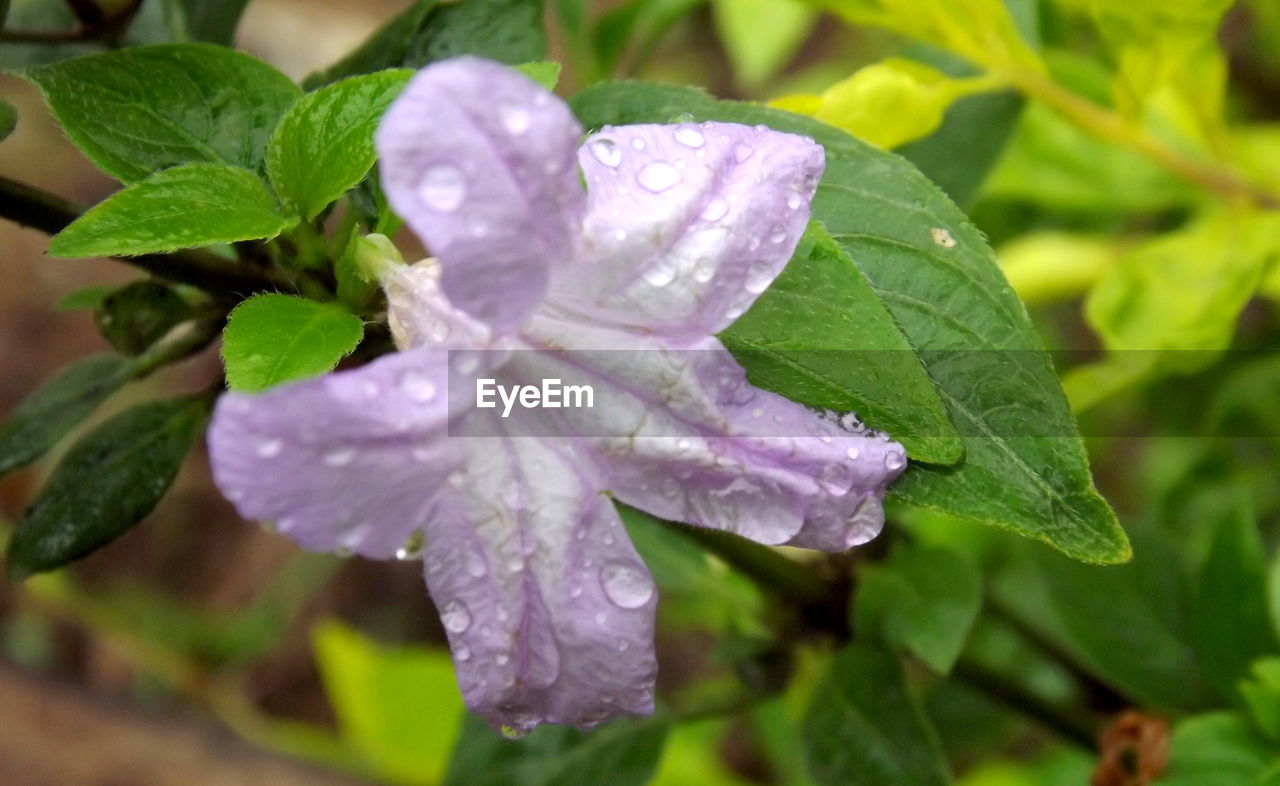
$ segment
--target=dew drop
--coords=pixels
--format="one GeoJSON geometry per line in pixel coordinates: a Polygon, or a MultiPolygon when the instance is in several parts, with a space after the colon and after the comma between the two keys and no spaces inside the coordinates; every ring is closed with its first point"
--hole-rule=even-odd
{"type": "Polygon", "coordinates": [[[749,268],[744,287],[749,293],[758,294],[764,292],[774,280],[775,275],[771,266],[766,263],[755,263],[749,268]]]}
{"type": "Polygon", "coordinates": [[[461,355],[455,363],[455,368],[458,373],[466,375],[475,371],[479,365],[479,359],[474,355],[470,353],[461,355]]]}
{"type": "Polygon", "coordinates": [[[421,529],[415,529],[409,536],[403,546],[398,549],[395,556],[400,560],[412,560],[421,556],[425,545],[425,536],[421,529]]]}
{"type": "Polygon", "coordinates": [[[439,344],[446,340],[450,334],[450,329],[448,324],[442,320],[433,320],[427,329],[428,338],[434,343],[439,344]]]}
{"type": "Polygon", "coordinates": [[[256,447],[256,452],[259,457],[264,458],[273,458],[281,453],[283,446],[283,442],[278,439],[264,439],[259,441],[256,447]]]}
{"type": "Polygon", "coordinates": [[[714,260],[708,257],[704,257],[697,260],[693,270],[693,275],[696,281],[703,283],[709,282],[714,276],[716,268],[716,264],[714,260]]]}
{"type": "Polygon", "coordinates": [[[660,193],[671,188],[681,182],[682,176],[674,166],[664,161],[655,161],[646,165],[637,173],[637,180],[641,186],[653,193],[660,193]]]}
{"type": "Polygon", "coordinates": [[[890,451],[885,454],[884,463],[887,470],[897,470],[902,468],[905,463],[905,459],[903,455],[897,451],[890,451]]]}
{"type": "Polygon", "coordinates": [[[649,267],[644,271],[643,276],[644,281],[654,287],[662,287],[668,285],[674,280],[676,273],[675,266],[664,260],[659,260],[657,263],[649,267]]]}
{"type": "Polygon", "coordinates": [[[624,639],[618,640],[617,649],[620,652],[625,652],[630,648],[630,643],[624,639]]]}
{"type": "Polygon", "coordinates": [[[687,112],[681,112],[671,116],[668,121],[669,124],[678,124],[691,123],[695,122],[695,118],[692,113],[685,111],[687,112]]]}
{"type": "Polygon", "coordinates": [[[378,384],[370,380],[365,380],[361,387],[362,392],[366,398],[372,399],[378,397],[380,390],[378,384]]]}
{"type": "Polygon", "coordinates": [[[436,393],[436,386],[423,372],[414,369],[408,371],[401,377],[400,384],[401,390],[410,398],[416,401],[425,403],[433,399],[436,393]]]}
{"type": "Polygon", "coordinates": [[[739,143],[734,145],[734,155],[736,162],[740,164],[744,163],[752,157],[754,153],[754,149],[748,145],[743,143],[739,143]]]}
{"type": "Polygon", "coordinates": [[[851,469],[847,465],[836,463],[826,466],[821,472],[818,478],[819,482],[825,491],[833,495],[845,495],[849,490],[853,481],[851,469]]]}
{"type": "Polygon", "coordinates": [[[338,448],[330,451],[324,454],[323,459],[324,464],[331,467],[342,467],[348,465],[355,459],[356,452],[353,448],[338,448]]]}
{"type": "Polygon", "coordinates": [[[465,662],[469,660],[471,656],[470,648],[464,644],[460,644],[453,648],[453,652],[456,659],[461,662],[465,662]]]}
{"type": "Polygon", "coordinates": [[[760,248],[761,242],[758,237],[752,236],[748,242],[748,249],[750,252],[754,252],[760,248]]]}
{"type": "Polygon", "coordinates": [[[510,658],[507,654],[503,653],[498,653],[495,657],[495,661],[496,665],[501,666],[505,666],[510,662],[510,658]]]}
{"type": "Polygon", "coordinates": [[[727,200],[720,196],[714,196],[707,204],[702,212],[700,217],[704,220],[710,222],[719,221],[727,215],[729,208],[727,200]]]}
{"type": "Polygon", "coordinates": [[[852,460],[856,460],[859,456],[859,450],[855,447],[849,447],[846,451],[847,457],[852,460]]]}
{"type": "Polygon", "coordinates": [[[621,563],[610,563],[600,570],[600,581],[606,595],[615,605],[625,609],[634,609],[645,605],[652,598],[654,591],[652,582],[646,575],[629,565],[621,563]]]}
{"type": "Polygon", "coordinates": [[[622,161],[622,151],[613,140],[607,137],[598,137],[589,143],[589,150],[599,163],[612,168],[617,167],[622,161]]]}
{"type": "Polygon", "coordinates": [[[515,573],[520,571],[524,568],[525,564],[524,560],[522,556],[517,555],[510,558],[507,563],[507,567],[510,572],[515,573]]]}
{"type": "Polygon", "coordinates": [[[611,534],[605,534],[602,540],[605,546],[612,546],[615,542],[615,537],[611,534]]]}
{"type": "Polygon", "coordinates": [[[770,233],[769,239],[772,243],[777,244],[783,243],[787,238],[788,234],[786,228],[780,224],[773,226],[770,233]]]}
{"type": "Polygon", "coordinates": [[[454,633],[464,633],[471,624],[471,616],[465,605],[458,601],[454,600],[445,604],[440,615],[442,623],[447,630],[454,633]]]}
{"type": "Polygon", "coordinates": [[[570,586],[569,590],[569,594],[570,598],[576,599],[580,597],[583,593],[583,588],[579,585],[575,584],[570,586]]]}
{"type": "Polygon", "coordinates": [[[644,150],[646,146],[646,143],[644,139],[639,137],[634,137],[631,142],[631,145],[635,150],[640,151],[644,150]]]}
{"type": "Polygon", "coordinates": [[[682,126],[676,130],[674,136],[677,142],[691,148],[701,148],[705,142],[705,139],[702,133],[694,126],[682,126]]]}
{"type": "Polygon", "coordinates": [[[594,617],[595,624],[602,626],[607,622],[607,616],[602,612],[598,612],[594,617]]]}
{"type": "Polygon", "coordinates": [[[427,206],[437,211],[446,213],[455,211],[466,197],[466,185],[460,170],[453,165],[435,165],[428,169],[421,180],[418,191],[420,197],[427,206]]]}
{"type": "Polygon", "coordinates": [[[499,106],[500,117],[506,130],[513,135],[521,135],[530,128],[531,118],[528,110],[518,104],[505,102],[499,106]]]}
{"type": "Polygon", "coordinates": [[[484,559],[479,555],[473,552],[467,556],[465,567],[467,573],[473,577],[478,578],[485,576],[487,572],[487,568],[484,559]]]}
{"type": "Polygon", "coordinates": [[[788,195],[786,201],[787,207],[791,210],[796,210],[800,208],[803,202],[802,197],[797,193],[793,192],[788,195]]]}

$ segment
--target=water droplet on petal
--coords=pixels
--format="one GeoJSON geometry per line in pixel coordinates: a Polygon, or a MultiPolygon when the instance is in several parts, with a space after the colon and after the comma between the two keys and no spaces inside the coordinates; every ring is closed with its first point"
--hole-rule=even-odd
{"type": "Polygon", "coordinates": [[[644,150],[646,146],[646,143],[644,139],[640,137],[636,137],[631,140],[631,145],[635,150],[640,151],[644,150]]]}
{"type": "Polygon", "coordinates": [[[708,257],[704,257],[697,260],[693,270],[693,275],[696,281],[704,283],[708,282],[715,276],[716,266],[715,260],[708,257]]]}
{"type": "Polygon", "coordinates": [[[455,363],[455,369],[461,374],[469,374],[475,371],[479,365],[479,359],[473,354],[467,353],[459,357],[455,363]]]}
{"type": "Polygon", "coordinates": [[[818,479],[820,484],[827,493],[838,496],[846,494],[850,489],[853,479],[853,472],[846,464],[834,463],[825,467],[819,475],[818,479]]]}
{"type": "Polygon", "coordinates": [[[262,458],[271,458],[279,455],[283,448],[283,444],[282,440],[276,439],[263,439],[257,443],[256,451],[257,455],[262,458]]]}
{"type": "Polygon", "coordinates": [[[743,143],[739,143],[734,145],[734,155],[736,162],[740,164],[744,163],[752,157],[754,153],[754,149],[748,145],[743,143]]]}
{"type": "Polygon", "coordinates": [[[669,163],[664,161],[654,161],[644,166],[637,174],[637,181],[647,190],[653,193],[660,193],[671,188],[681,182],[683,178],[677,169],[669,163]]]}
{"type": "Polygon", "coordinates": [[[764,292],[774,280],[775,274],[770,264],[762,262],[757,262],[750,267],[743,287],[750,293],[757,294],[764,292]]]}
{"type": "Polygon", "coordinates": [[[677,496],[680,489],[678,481],[673,478],[668,477],[663,480],[660,488],[662,495],[668,498],[673,498],[677,496]]]}
{"type": "Polygon", "coordinates": [[[620,639],[617,644],[617,648],[619,652],[625,652],[629,649],[630,645],[628,641],[624,639],[620,639]]]}
{"type": "Polygon", "coordinates": [[[436,393],[436,386],[424,373],[418,370],[409,370],[401,377],[400,386],[403,392],[413,400],[424,403],[433,399],[436,393]]]}
{"type": "Polygon", "coordinates": [[[612,168],[618,166],[622,159],[622,151],[613,140],[607,137],[598,137],[589,142],[589,150],[599,163],[612,168]]]}
{"type": "Polygon", "coordinates": [[[791,210],[796,210],[800,208],[803,203],[803,200],[800,194],[793,192],[788,194],[786,201],[787,207],[791,210]]]}
{"type": "Polygon", "coordinates": [[[508,570],[513,573],[521,571],[524,568],[525,564],[523,557],[517,555],[510,558],[507,563],[508,570]]]}
{"type": "Polygon", "coordinates": [[[601,626],[605,625],[607,620],[607,616],[602,612],[598,612],[594,617],[596,624],[601,626]]]}
{"type": "Polygon", "coordinates": [[[469,660],[471,656],[471,652],[467,645],[459,643],[453,650],[454,657],[461,662],[465,662],[469,660]]]}
{"type": "Polygon", "coordinates": [[[361,389],[363,394],[370,399],[375,398],[379,395],[380,391],[379,387],[376,382],[369,380],[365,380],[362,384],[361,389]]]}
{"type": "Polygon", "coordinates": [[[467,573],[473,577],[478,578],[485,576],[487,572],[487,568],[484,559],[476,553],[472,552],[467,555],[465,567],[467,573]]]}
{"type": "Polygon", "coordinates": [[[425,536],[422,530],[416,528],[409,536],[404,545],[398,549],[395,556],[400,560],[412,560],[421,556],[425,545],[425,536]]]}
{"type": "Polygon", "coordinates": [[[503,666],[507,665],[510,661],[510,657],[505,653],[498,653],[495,657],[495,661],[496,665],[503,666]]]}
{"type": "Polygon", "coordinates": [[[625,609],[634,609],[645,605],[653,597],[654,589],[651,579],[643,573],[632,566],[622,563],[610,563],[600,570],[600,581],[607,597],[616,605],[625,609]]]}
{"type": "Polygon", "coordinates": [[[454,633],[464,633],[471,624],[471,616],[465,605],[458,601],[452,600],[445,604],[440,613],[441,622],[447,630],[454,633]]]}
{"type": "Polygon", "coordinates": [[[569,596],[574,599],[579,598],[583,593],[583,589],[580,585],[574,584],[569,587],[569,596]]]}
{"type": "Polygon", "coordinates": [[[905,463],[905,457],[897,451],[890,451],[885,454],[884,462],[886,469],[891,471],[901,469],[905,463]]]}
{"type": "Polygon", "coordinates": [[[676,273],[675,267],[666,260],[660,258],[657,262],[645,269],[642,275],[645,282],[655,287],[662,287],[668,285],[674,280],[676,273]]]}
{"type": "Polygon", "coordinates": [[[772,243],[779,244],[783,242],[787,239],[788,233],[785,227],[780,224],[774,226],[771,230],[769,237],[769,239],[772,243]]]}
{"type": "Polygon", "coordinates": [[[460,170],[451,165],[436,165],[428,169],[420,182],[418,192],[421,199],[429,207],[440,212],[454,212],[466,197],[466,185],[460,170]]]}
{"type": "Polygon", "coordinates": [[[701,148],[705,142],[703,134],[694,126],[682,126],[676,130],[674,136],[677,142],[691,148],[701,148]]]}
{"type": "Polygon", "coordinates": [[[727,200],[720,196],[716,196],[709,200],[701,214],[701,218],[706,221],[711,222],[719,221],[728,213],[729,207],[727,200]]]}
{"type": "Polygon", "coordinates": [[[748,250],[753,252],[759,249],[761,242],[759,237],[751,236],[748,242],[748,250]]]}
{"type": "Polygon", "coordinates": [[[855,447],[849,447],[846,451],[847,457],[852,460],[856,460],[859,456],[859,450],[855,447]]]}
{"type": "Polygon", "coordinates": [[[503,124],[507,131],[514,135],[522,134],[530,128],[531,120],[529,112],[524,107],[514,103],[505,102],[499,106],[499,113],[503,124]]]}
{"type": "Polygon", "coordinates": [[[695,118],[692,113],[686,111],[675,114],[669,118],[669,124],[678,124],[691,123],[695,122],[695,118]]]}
{"type": "Polygon", "coordinates": [[[355,459],[356,452],[353,448],[339,448],[326,452],[323,456],[322,460],[327,466],[334,467],[342,467],[348,465],[355,459]]]}

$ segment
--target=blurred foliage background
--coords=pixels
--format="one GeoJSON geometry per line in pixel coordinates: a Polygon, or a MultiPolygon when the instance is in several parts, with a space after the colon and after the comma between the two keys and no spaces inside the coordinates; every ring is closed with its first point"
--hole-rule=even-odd
{"type": "MultiPolygon", "coordinates": [[[[0,781],[7,783],[587,783],[604,771],[616,782],[688,785],[841,783],[839,755],[818,752],[835,770],[809,772],[816,737],[839,749],[849,728],[883,748],[888,783],[1014,786],[1280,783],[1280,564],[1274,561],[1280,510],[1280,366],[1275,298],[1280,297],[1280,6],[1270,0],[822,0],[551,0],[545,14],[564,96],[600,79],[624,77],[702,86],[717,96],[764,101],[823,120],[908,158],[950,195],[986,235],[1050,349],[1088,443],[1096,481],[1134,540],[1135,560],[1121,567],[1086,567],[1004,532],[917,510],[892,510],[883,538],[846,556],[790,555],[818,575],[857,586],[832,606],[786,604],[684,537],[640,516],[627,523],[661,587],[659,696],[675,720],[669,729],[621,725],[585,735],[551,729],[504,753],[463,717],[444,638],[415,565],[310,555],[240,519],[213,488],[200,450],[147,523],[76,566],[0,589],[0,781]],[[877,675],[876,685],[824,681],[833,639],[804,615],[848,617],[860,637],[883,640],[909,656],[905,671],[856,646],[842,653],[848,673],[877,675]],[[855,718],[805,713],[814,690],[847,696],[855,718]],[[882,717],[918,708],[887,728],[882,717]]],[[[237,44],[299,79],[336,61],[409,3],[380,0],[96,3],[98,27],[75,21],[76,2],[10,0],[0,67],[21,67],[107,47],[201,36],[237,44]]],[[[107,344],[68,293],[131,280],[120,264],[46,259],[46,236],[5,222],[0,225],[0,417],[63,365],[107,344]]],[[[21,120],[0,148],[0,173],[88,205],[115,189],[64,140],[31,85],[0,75],[0,94],[21,120]]],[[[209,353],[162,371],[110,403],[89,425],[154,392],[199,389],[222,373],[209,353]]],[[[48,460],[0,479],[0,523],[14,521],[55,462],[48,460]]]]}

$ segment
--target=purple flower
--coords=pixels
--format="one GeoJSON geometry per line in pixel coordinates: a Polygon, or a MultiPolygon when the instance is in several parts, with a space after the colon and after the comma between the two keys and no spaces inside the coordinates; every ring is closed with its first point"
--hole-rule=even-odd
{"type": "Polygon", "coordinates": [[[487,61],[461,57],[422,70],[388,112],[377,134],[383,183],[391,203],[439,259],[393,269],[383,277],[398,352],[360,368],[278,388],[257,396],[230,393],[220,400],[209,439],[216,481],[245,517],[268,520],[309,550],[343,549],[374,558],[419,557],[448,635],[466,703],[492,723],[522,732],[543,721],[589,726],[625,713],[653,711],[655,587],[606,494],[661,517],[725,530],[762,542],[840,551],[873,538],[882,526],[882,492],[905,465],[904,450],[884,437],[748,385],[743,371],[714,336],[745,311],[788,262],[809,218],[809,204],[823,167],[823,149],[807,138],[733,124],[642,125],[603,129],[580,144],[583,131],[562,101],[514,71],[487,61]],[[507,386],[557,379],[594,388],[594,406],[513,410],[474,407],[474,381],[485,377],[507,386]]]}

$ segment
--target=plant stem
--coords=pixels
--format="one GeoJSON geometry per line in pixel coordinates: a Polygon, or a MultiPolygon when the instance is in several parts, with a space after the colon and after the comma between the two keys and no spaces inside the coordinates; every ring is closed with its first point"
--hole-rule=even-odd
{"type": "Polygon", "coordinates": [[[962,657],[956,664],[952,672],[954,678],[976,690],[1087,750],[1094,750],[1096,746],[1096,734],[1093,723],[1088,719],[1074,714],[1034,693],[1012,680],[969,658],[962,657]]]}
{"type": "MultiPolygon", "coordinates": [[[[247,294],[263,291],[291,291],[295,288],[284,278],[270,271],[250,268],[199,250],[183,250],[168,254],[149,254],[115,258],[168,280],[193,285],[213,292],[247,294]]],[[[0,216],[21,225],[55,235],[77,218],[81,211],[74,205],[61,197],[23,183],[0,177],[0,216]]]]}
{"type": "Polygon", "coordinates": [[[1192,158],[1170,146],[1143,128],[1127,121],[1120,115],[1063,87],[1044,74],[1027,69],[1010,68],[1005,70],[1010,82],[1025,94],[1042,102],[1062,115],[1090,134],[1105,141],[1130,147],[1164,167],[1180,178],[1201,186],[1226,198],[1245,199],[1264,209],[1280,208],[1280,196],[1232,172],[1192,158]]]}
{"type": "Polygon", "coordinates": [[[710,529],[666,522],[687,537],[697,542],[707,550],[761,585],[782,598],[807,604],[823,599],[830,587],[810,569],[784,556],[771,548],[732,534],[710,529]]]}

